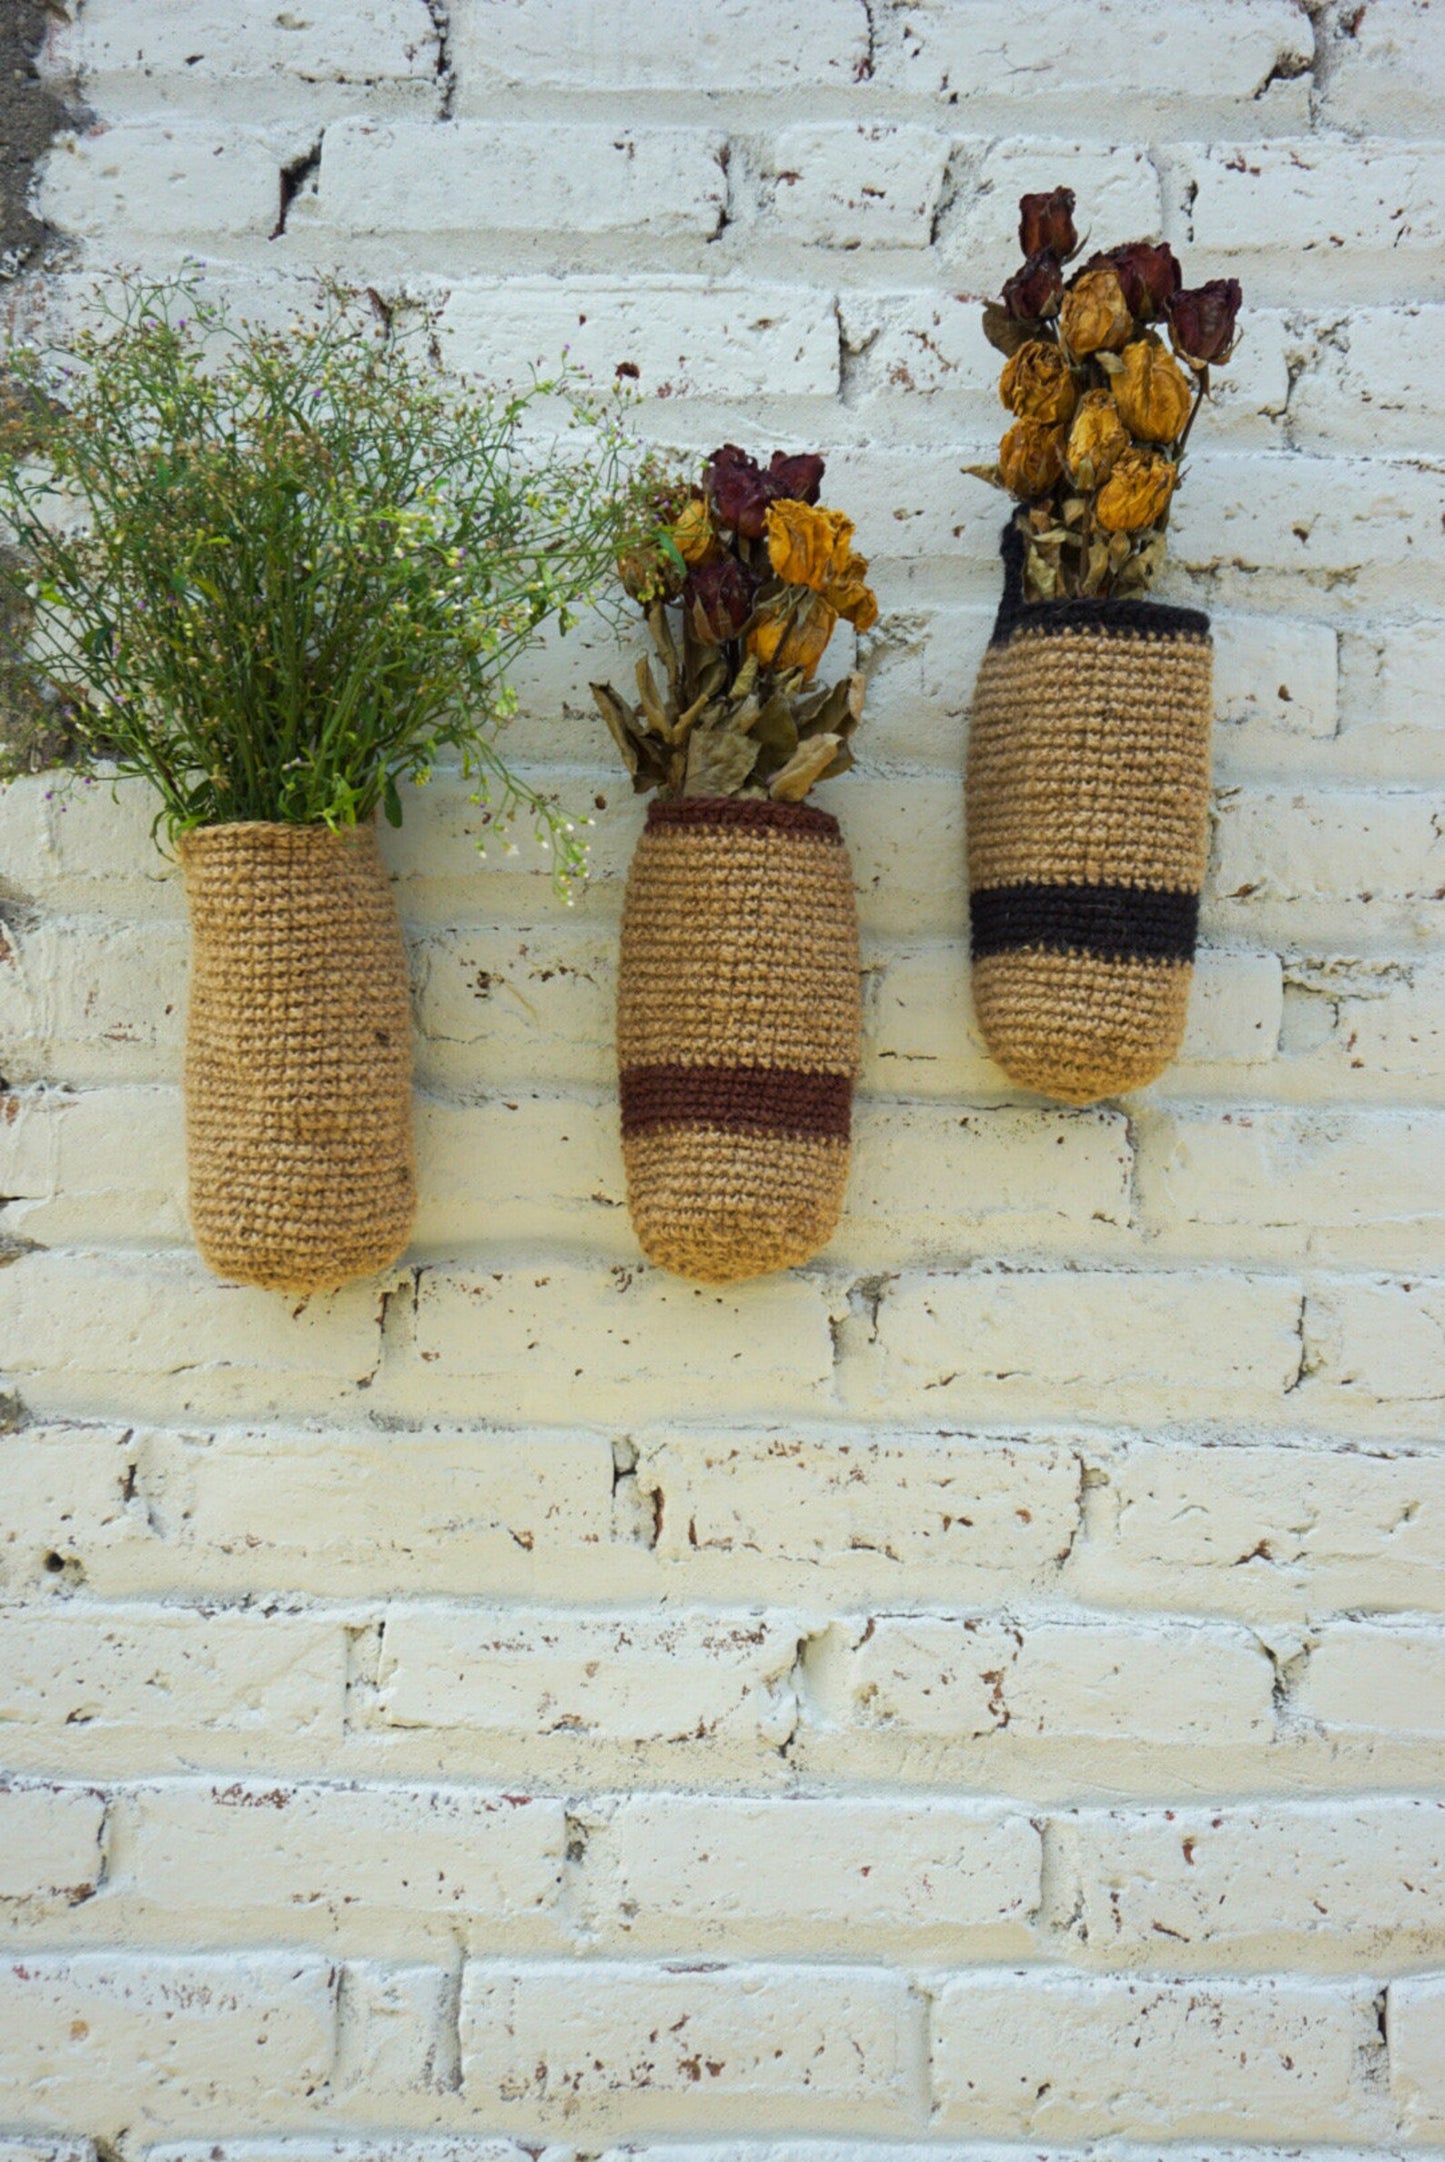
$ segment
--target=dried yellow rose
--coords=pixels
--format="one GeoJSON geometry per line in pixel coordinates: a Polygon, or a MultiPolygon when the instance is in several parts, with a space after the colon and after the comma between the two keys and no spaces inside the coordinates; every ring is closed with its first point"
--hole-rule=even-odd
{"type": "Polygon", "coordinates": [[[1063,297],[1059,320],[1060,334],[1069,351],[1077,356],[1120,349],[1132,335],[1134,324],[1117,273],[1111,268],[1103,267],[1082,272],[1063,297]]]}
{"type": "Polygon", "coordinates": [[[1073,373],[1062,351],[1049,341],[1036,339],[1028,341],[1008,360],[1000,378],[1000,399],[1015,415],[1047,423],[1068,422],[1074,410],[1076,395],[1073,373]]]}
{"type": "Polygon", "coordinates": [[[1121,419],[1109,391],[1095,390],[1086,393],[1078,404],[1068,436],[1065,459],[1069,475],[1080,489],[1092,490],[1108,476],[1118,458],[1130,447],[1131,438],[1121,419]]]}
{"type": "Polygon", "coordinates": [[[1132,341],[1108,367],[1113,398],[1123,421],[1134,437],[1147,442],[1166,443],[1175,441],[1183,431],[1193,399],[1192,387],[1184,371],[1156,337],[1132,341]]]}
{"type": "Polygon", "coordinates": [[[1066,429],[1022,417],[1015,422],[1002,439],[999,454],[999,470],[1004,486],[1019,499],[1030,500],[1046,494],[1062,474],[1066,429]]]}
{"type": "Polygon", "coordinates": [[[1103,531],[1115,533],[1136,532],[1155,525],[1167,508],[1177,477],[1178,468],[1155,449],[1136,446],[1122,454],[1095,499],[1095,521],[1103,531]]]}

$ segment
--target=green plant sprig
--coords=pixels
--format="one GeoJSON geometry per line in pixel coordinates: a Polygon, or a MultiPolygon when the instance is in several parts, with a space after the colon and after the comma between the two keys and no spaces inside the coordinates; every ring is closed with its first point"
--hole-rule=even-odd
{"type": "Polygon", "coordinates": [[[471,387],[436,366],[429,318],[403,334],[378,324],[360,297],[326,285],[309,315],[276,332],[233,320],[188,282],[121,280],[103,331],[80,331],[61,356],[13,349],[0,419],[0,512],[11,532],[0,562],[0,640],[63,719],[85,766],[105,762],[157,789],[159,825],[172,837],[201,825],[252,819],[346,828],[376,813],[401,823],[400,781],[425,782],[441,753],[456,752],[493,824],[528,812],[564,886],[583,866],[577,823],[510,770],[492,739],[516,706],[507,671],[549,623],[565,631],[609,581],[635,490],[620,405],[553,378],[507,393],[471,387]],[[568,429],[543,439],[527,432],[537,401],[563,399],[568,429]]]}

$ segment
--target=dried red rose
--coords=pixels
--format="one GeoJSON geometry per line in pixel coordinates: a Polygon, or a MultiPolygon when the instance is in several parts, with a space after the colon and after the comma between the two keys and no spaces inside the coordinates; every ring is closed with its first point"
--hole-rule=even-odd
{"type": "Polygon", "coordinates": [[[1002,289],[1002,304],[1014,321],[1033,322],[1057,313],[1063,291],[1063,277],[1059,261],[1049,250],[1041,250],[1029,257],[1020,270],[1007,280],[1002,289]]]}
{"type": "Polygon", "coordinates": [[[1243,298],[1238,280],[1211,280],[1199,288],[1175,292],[1168,307],[1171,338],[1176,352],[1197,368],[1227,359],[1235,344],[1237,315],[1243,298]]]}
{"type": "Polygon", "coordinates": [[[816,503],[825,465],[819,455],[774,453],[768,471],[764,472],[754,459],[736,445],[724,444],[711,456],[706,469],[706,485],[721,525],[750,539],[761,539],[770,502],[784,498],[816,503]]]}
{"type": "Polygon", "coordinates": [[[735,637],[752,612],[755,582],[745,567],[732,555],[726,554],[690,570],[684,591],[684,605],[694,629],[705,644],[720,644],[735,637]]]}
{"type": "Polygon", "coordinates": [[[1164,313],[1183,282],[1181,269],[1169,245],[1137,241],[1121,245],[1104,258],[1115,270],[1131,313],[1137,318],[1145,320],[1164,313]]]}
{"type": "Polygon", "coordinates": [[[1073,220],[1075,201],[1074,191],[1064,186],[1048,192],[1024,195],[1020,201],[1020,247],[1027,258],[1045,249],[1061,260],[1067,260],[1077,249],[1078,243],[1073,220]]]}

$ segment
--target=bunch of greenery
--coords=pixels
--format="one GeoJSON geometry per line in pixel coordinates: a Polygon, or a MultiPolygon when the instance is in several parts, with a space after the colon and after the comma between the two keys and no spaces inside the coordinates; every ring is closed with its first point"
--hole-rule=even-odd
{"type": "Polygon", "coordinates": [[[306,313],[280,332],[233,320],[188,282],[120,281],[100,330],[79,332],[62,354],[12,349],[0,419],[0,514],[10,529],[0,559],[0,662],[32,688],[31,715],[74,744],[79,763],[146,778],[160,794],[158,822],[172,837],[199,826],[252,819],[345,828],[382,811],[401,823],[400,781],[425,781],[442,750],[456,751],[493,823],[528,810],[564,881],[582,866],[574,823],[509,770],[492,738],[515,704],[507,668],[549,622],[564,629],[611,576],[630,512],[630,448],[617,411],[552,380],[509,394],[474,388],[440,371],[428,318],[401,335],[366,298],[324,285],[306,313]],[[579,436],[527,433],[535,401],[560,397],[579,436]]]}

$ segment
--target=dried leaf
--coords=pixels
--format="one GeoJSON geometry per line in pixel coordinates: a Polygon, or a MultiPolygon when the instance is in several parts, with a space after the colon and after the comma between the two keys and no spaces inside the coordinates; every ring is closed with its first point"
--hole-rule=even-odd
{"type": "Polygon", "coordinates": [[[790,703],[779,691],[771,697],[763,708],[751,732],[754,739],[769,752],[783,759],[791,756],[799,742],[799,731],[790,703]]]}
{"type": "Polygon", "coordinates": [[[681,662],[668,620],[666,606],[658,600],[647,611],[648,627],[667,675],[670,694],[675,697],[677,693],[681,662]]]}
{"type": "Polygon", "coordinates": [[[774,777],[770,786],[770,794],[776,801],[799,801],[830,766],[841,746],[841,739],[834,734],[824,733],[807,739],[774,777]]]}
{"type": "Polygon", "coordinates": [[[671,733],[660,695],[653,677],[650,664],[645,657],[639,657],[636,666],[636,676],[643,713],[652,732],[666,740],[671,733]]]}
{"type": "Polygon", "coordinates": [[[1010,356],[1033,335],[1030,327],[1016,321],[999,302],[987,302],[983,310],[983,329],[988,342],[997,350],[1010,356]]]}
{"type": "Polygon", "coordinates": [[[732,726],[695,728],[689,743],[686,768],[685,793],[689,795],[728,795],[736,792],[750,775],[757,760],[759,747],[754,737],[739,734],[732,726]]]}
{"type": "Polygon", "coordinates": [[[639,755],[628,709],[610,686],[592,683],[590,687],[596,704],[620,752],[629,775],[636,776],[639,765],[639,755]]]}
{"type": "Polygon", "coordinates": [[[1002,477],[997,462],[989,465],[970,464],[962,467],[961,471],[1005,492],[1010,492],[1002,477]]]}

